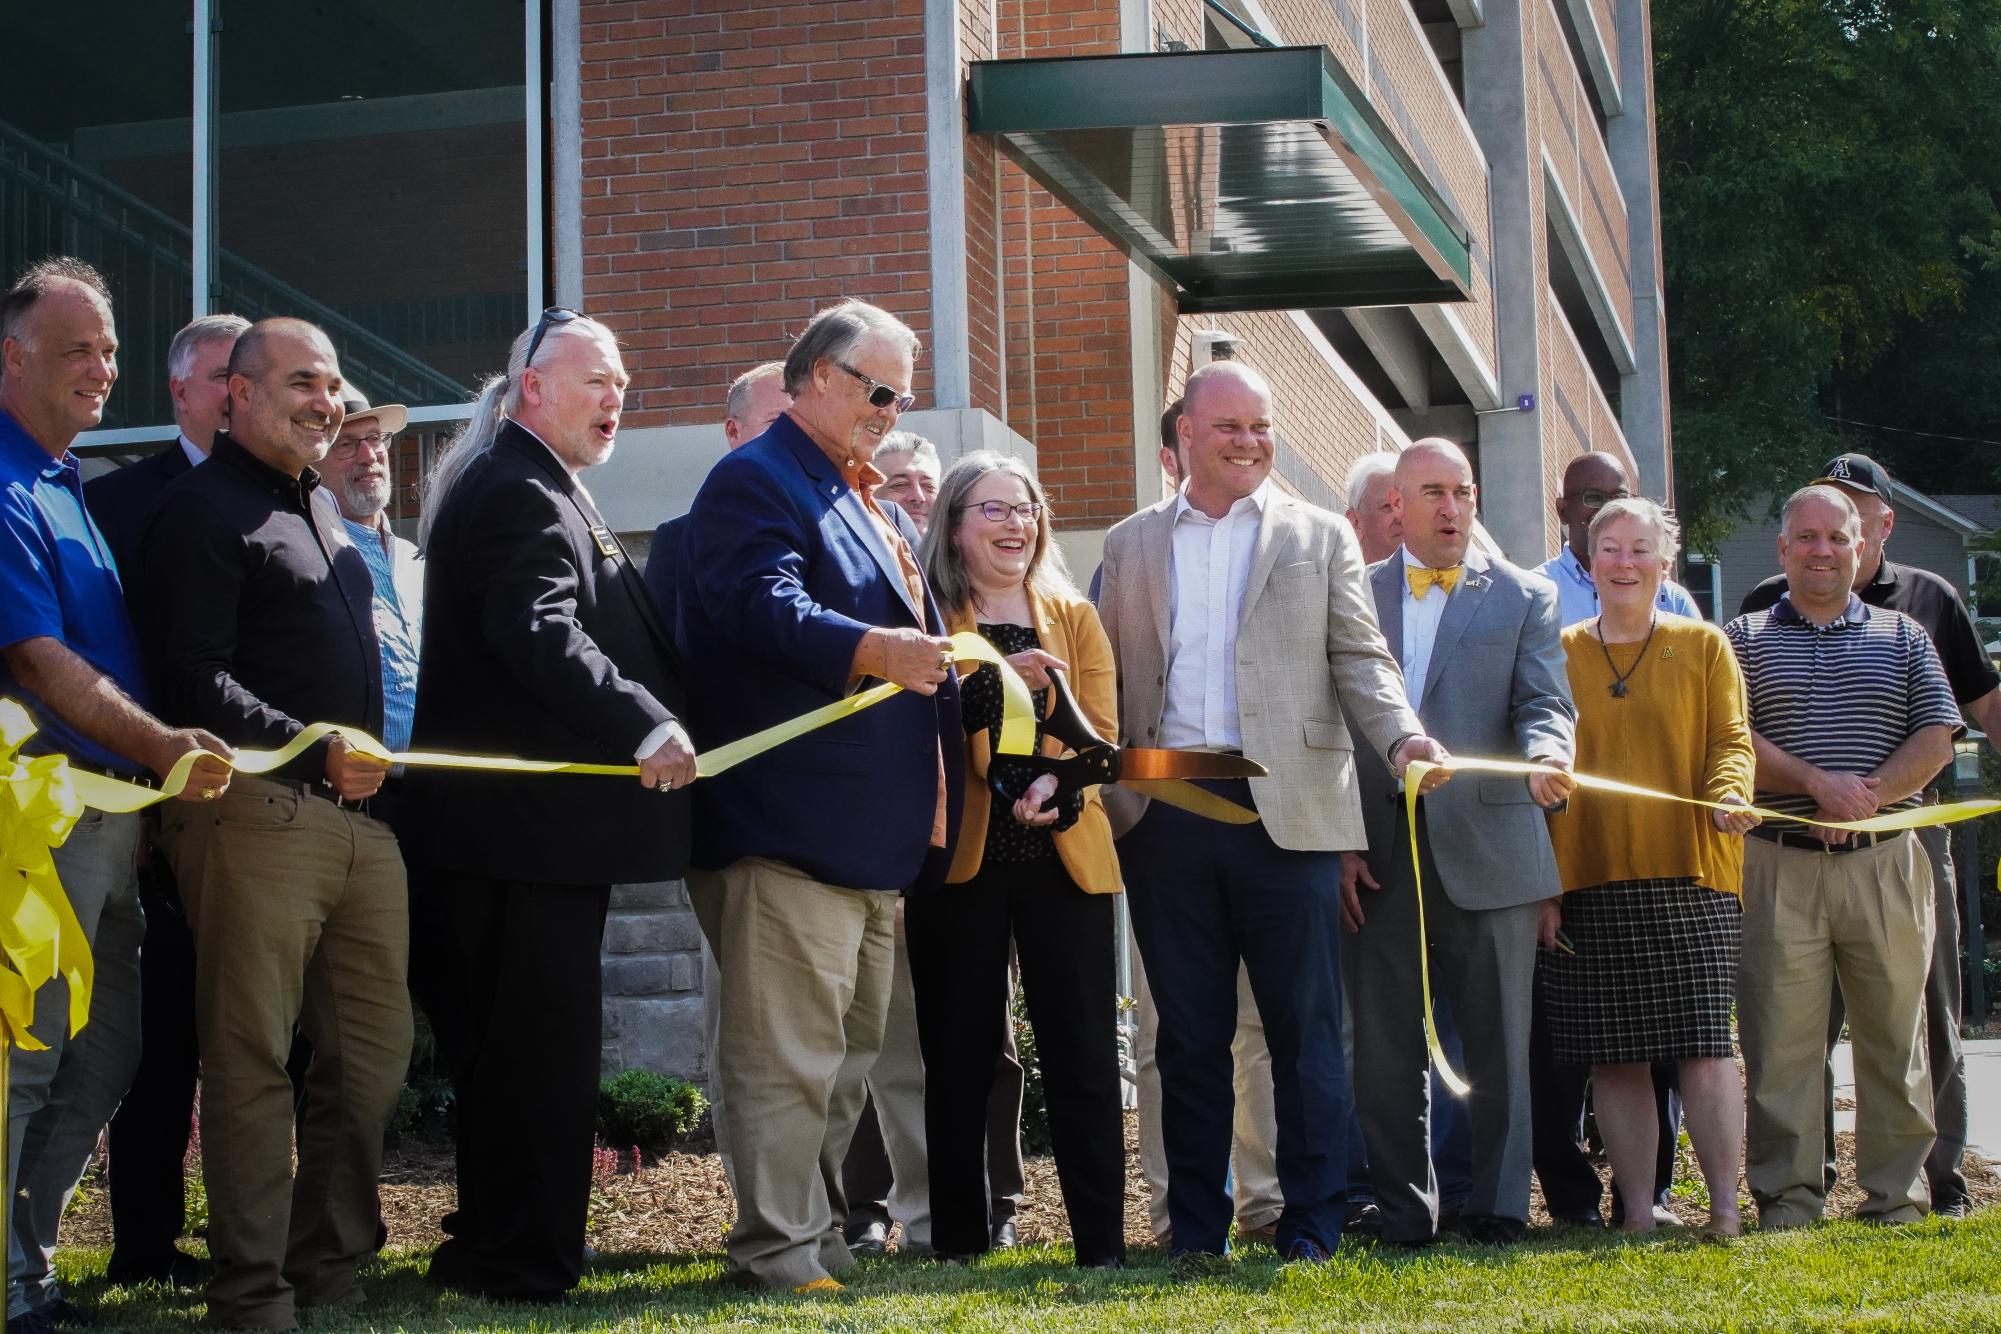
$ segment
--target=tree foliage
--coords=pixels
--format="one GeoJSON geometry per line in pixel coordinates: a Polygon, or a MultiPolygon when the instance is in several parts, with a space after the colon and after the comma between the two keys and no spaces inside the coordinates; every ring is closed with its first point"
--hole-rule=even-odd
{"type": "Polygon", "coordinates": [[[2001,0],[1919,0],[1903,3],[1820,0],[1654,0],[1657,117],[1677,498],[1696,545],[1709,545],[1755,499],[1847,448],[1868,450],[1920,489],[1975,491],[2001,487],[2001,449],[1858,427],[1857,421],[1920,432],[2001,438],[2001,0]]]}

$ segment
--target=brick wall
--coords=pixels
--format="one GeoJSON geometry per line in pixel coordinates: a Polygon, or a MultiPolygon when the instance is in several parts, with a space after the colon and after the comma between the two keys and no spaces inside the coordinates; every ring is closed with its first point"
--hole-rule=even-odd
{"type": "MultiPolygon", "coordinates": [[[[709,0],[583,0],[580,11],[585,301],[609,320],[637,355],[626,421],[634,427],[713,422],[730,379],[750,364],[779,355],[814,310],[848,295],[872,300],[907,321],[928,341],[930,315],[922,0],[844,0],[840,5],[709,0]]],[[[920,359],[914,392],[929,395],[930,370],[920,359]]]]}
{"type": "MultiPolygon", "coordinates": [[[[1134,414],[1158,413],[1159,407],[1133,404],[1128,263],[1122,253],[1009,162],[1002,167],[1000,196],[1003,290],[1001,339],[1006,362],[1008,424],[1036,444],[1038,471],[1064,526],[1093,527],[1116,522],[1134,509],[1133,446],[1134,414]]],[[[1003,0],[997,5],[998,57],[1113,54],[1120,50],[1118,0],[1003,0]]]]}

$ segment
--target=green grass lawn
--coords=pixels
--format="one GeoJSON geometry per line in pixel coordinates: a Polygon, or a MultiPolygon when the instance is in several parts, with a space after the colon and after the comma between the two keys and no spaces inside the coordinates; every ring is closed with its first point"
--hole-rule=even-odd
{"type": "MultiPolygon", "coordinates": [[[[748,1291],[724,1279],[721,1256],[605,1256],[595,1262],[569,1304],[554,1308],[507,1307],[443,1296],[420,1279],[424,1253],[392,1252],[370,1273],[367,1305],[312,1321],[311,1330],[660,1330],[718,1326],[845,1330],[1412,1329],[1736,1329],[2001,1330],[2001,1208],[1955,1224],[1933,1221],[1896,1230],[1843,1223],[1716,1248],[1671,1231],[1635,1244],[1611,1236],[1562,1234],[1501,1251],[1451,1243],[1417,1255],[1350,1243],[1328,1264],[1284,1266],[1265,1248],[1250,1248],[1219,1272],[1192,1274],[1173,1268],[1158,1251],[1138,1251],[1126,1272],[1084,1274],[1069,1267],[1067,1248],[1026,1247],[962,1269],[891,1258],[851,1270],[847,1292],[820,1300],[748,1291]]],[[[73,1298],[99,1312],[106,1328],[163,1332],[197,1327],[204,1309],[198,1294],[110,1289],[102,1282],[104,1251],[64,1252],[63,1275],[73,1298]]]]}

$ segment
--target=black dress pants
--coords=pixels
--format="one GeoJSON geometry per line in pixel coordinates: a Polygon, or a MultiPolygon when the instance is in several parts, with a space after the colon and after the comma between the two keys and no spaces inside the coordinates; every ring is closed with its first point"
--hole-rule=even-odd
{"type": "Polygon", "coordinates": [[[430,974],[456,980],[463,1002],[451,1037],[440,1036],[456,1087],[458,1209],[446,1223],[450,1235],[433,1256],[430,1280],[458,1290],[501,1299],[553,1300],[578,1283],[588,1208],[601,1054],[601,943],[611,887],[543,884],[433,871],[412,879],[412,890],[428,899],[417,919],[432,925],[431,938],[412,940],[413,950],[431,953],[430,974]]]}
{"type": "Polygon", "coordinates": [[[194,1003],[194,945],[165,857],[154,852],[140,874],[140,901],[147,920],[141,974],[141,1055],[133,1083],[108,1126],[108,1182],[114,1239],[107,1275],[116,1283],[166,1277],[185,1224],[184,1163],[189,1141],[199,1066],[194,1003]]]}
{"type": "Polygon", "coordinates": [[[905,906],[905,923],[926,1081],[925,1111],[934,1249],[943,1256],[975,1255],[990,1249],[992,1224],[987,1166],[987,1111],[1007,1020],[1008,946],[1012,935],[1044,1084],[1055,1160],[1079,1265],[1119,1260],[1124,1256],[1124,1148],[1116,1031],[1116,970],[1112,897],[1082,892],[1054,856],[1028,863],[989,863],[970,881],[910,896],[905,906]]]}

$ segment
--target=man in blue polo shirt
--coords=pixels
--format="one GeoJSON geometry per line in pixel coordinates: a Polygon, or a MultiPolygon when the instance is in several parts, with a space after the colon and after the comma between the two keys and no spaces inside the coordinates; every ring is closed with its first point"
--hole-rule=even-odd
{"type": "MultiPolygon", "coordinates": [[[[117,373],[115,328],[105,280],[82,261],[59,256],[32,264],[0,298],[0,694],[23,703],[39,726],[26,751],[66,754],[74,767],[134,780],[165,773],[189,749],[229,750],[205,731],[169,729],[149,713],[141,662],[111,551],[84,506],[79,464],[69,447],[78,433],[99,423],[117,373]]],[[[89,1025],[66,1045],[66,983],[53,979],[36,994],[34,1034],[48,1049],[13,1052],[8,1083],[8,1179],[15,1192],[9,1227],[8,1330],[13,1334],[76,1321],[81,1314],[60,1296],[52,1264],[58,1223],[101,1131],[130,1082],[139,1052],[139,954],[144,931],[136,874],[142,817],[88,811],[55,855],[56,869],[94,954],[95,978],[89,1025]]],[[[205,759],[195,767],[185,799],[213,800],[228,783],[228,769],[205,759]]]]}
{"type": "MultiPolygon", "coordinates": [[[[1607,452],[1590,452],[1573,459],[1565,469],[1562,494],[1555,499],[1556,512],[1565,532],[1565,545],[1555,557],[1537,567],[1536,572],[1553,581],[1559,592],[1561,624],[1569,626],[1598,614],[1598,594],[1590,572],[1589,525],[1598,512],[1609,500],[1632,496],[1631,483],[1620,460],[1607,452]]],[[[1701,612],[1686,589],[1672,580],[1663,579],[1656,601],[1658,609],[1701,620],[1701,612]]]]}

